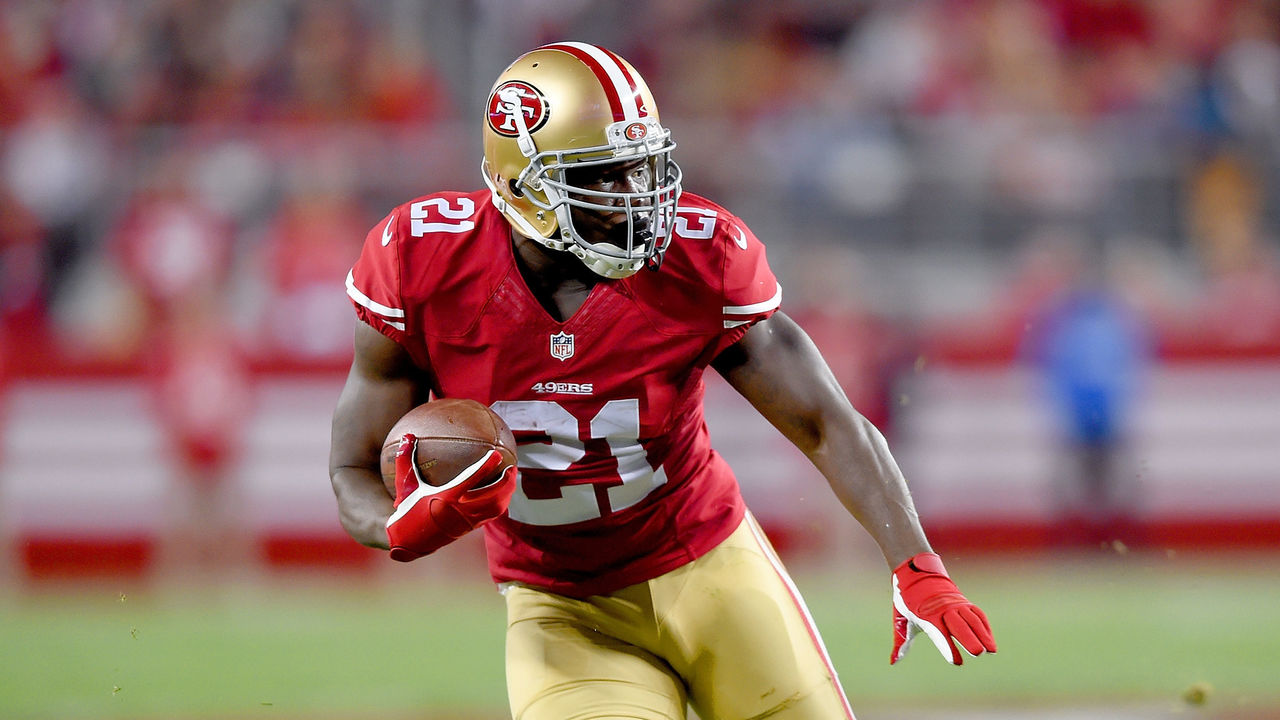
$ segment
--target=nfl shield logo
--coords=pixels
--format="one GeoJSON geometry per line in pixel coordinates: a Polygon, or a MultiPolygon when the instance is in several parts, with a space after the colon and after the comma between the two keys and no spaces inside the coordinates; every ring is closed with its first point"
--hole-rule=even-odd
{"type": "Polygon", "coordinates": [[[564,361],[573,356],[574,352],[574,335],[561,332],[550,336],[550,353],[553,358],[564,361]]]}

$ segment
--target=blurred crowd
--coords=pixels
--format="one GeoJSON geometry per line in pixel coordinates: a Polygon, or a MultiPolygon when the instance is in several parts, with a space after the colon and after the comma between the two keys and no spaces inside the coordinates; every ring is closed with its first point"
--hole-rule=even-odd
{"type": "Polygon", "coordinates": [[[89,365],[149,367],[191,392],[230,398],[210,389],[258,366],[341,368],[349,352],[352,319],[341,285],[368,228],[397,203],[443,188],[480,188],[478,107],[504,63],[539,43],[569,38],[599,42],[630,58],[647,78],[676,137],[689,188],[735,209],[765,239],[788,293],[787,307],[812,330],[861,408],[883,407],[886,375],[920,357],[1016,358],[1032,324],[1069,290],[1084,285],[1111,293],[1134,308],[1168,353],[1207,348],[1280,357],[1280,240],[1280,3],[1273,0],[927,0],[896,2],[673,0],[602,4],[579,0],[4,0],[0,12],[0,365],[25,375],[89,365]]]}

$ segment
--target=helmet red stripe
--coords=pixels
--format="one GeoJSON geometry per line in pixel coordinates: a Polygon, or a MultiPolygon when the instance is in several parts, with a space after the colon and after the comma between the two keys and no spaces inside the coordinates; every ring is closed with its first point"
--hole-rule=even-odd
{"type": "MultiPolygon", "coordinates": [[[[611,111],[615,121],[623,121],[626,117],[623,104],[624,100],[618,93],[614,83],[608,72],[592,55],[577,47],[567,44],[551,44],[542,48],[565,52],[573,56],[589,68],[595,74],[609,101],[611,111]]],[[[629,89],[638,111],[643,112],[643,102],[640,96],[634,79],[622,64],[618,62],[618,68],[630,86],[629,89]]],[[[601,50],[616,60],[616,56],[601,47],[601,50]]]]}
{"type": "Polygon", "coordinates": [[[637,107],[637,111],[642,118],[648,116],[648,109],[645,107],[642,95],[639,91],[638,84],[628,68],[627,64],[616,54],[606,48],[596,46],[616,62],[623,75],[629,84],[637,107]]]}

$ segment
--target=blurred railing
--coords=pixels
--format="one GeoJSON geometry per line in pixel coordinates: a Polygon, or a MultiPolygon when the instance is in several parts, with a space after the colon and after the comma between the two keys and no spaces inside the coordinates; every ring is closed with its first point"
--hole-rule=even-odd
{"type": "MultiPolygon", "coordinates": [[[[1124,498],[1096,525],[1071,498],[1080,491],[1071,440],[1062,432],[1035,374],[1019,363],[930,360],[904,370],[891,385],[890,439],[935,545],[957,551],[1031,552],[1056,548],[1192,550],[1280,547],[1280,453],[1274,441],[1280,425],[1272,400],[1280,391],[1279,358],[1161,362],[1147,379],[1116,452],[1115,480],[1124,498]]],[[[224,562],[259,568],[374,569],[380,557],[345,538],[327,481],[328,419],[343,378],[338,370],[275,367],[252,373],[245,408],[225,430],[233,441],[213,470],[191,457],[163,408],[156,381],[134,371],[12,378],[0,398],[0,550],[17,573],[32,578],[173,571],[166,546],[183,542],[187,551],[220,554],[224,562]],[[240,554],[228,551],[227,537],[240,540],[240,554]]],[[[783,553],[796,560],[830,560],[871,547],[806,460],[717,378],[709,378],[707,410],[715,444],[736,469],[745,494],[783,553]]]]}

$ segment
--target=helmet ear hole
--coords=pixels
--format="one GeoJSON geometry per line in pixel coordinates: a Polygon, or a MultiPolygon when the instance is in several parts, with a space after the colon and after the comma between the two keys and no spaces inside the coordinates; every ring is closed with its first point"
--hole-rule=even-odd
{"type": "Polygon", "coordinates": [[[520,188],[519,185],[515,179],[508,180],[508,188],[511,194],[516,197],[522,197],[523,193],[520,188]]]}

